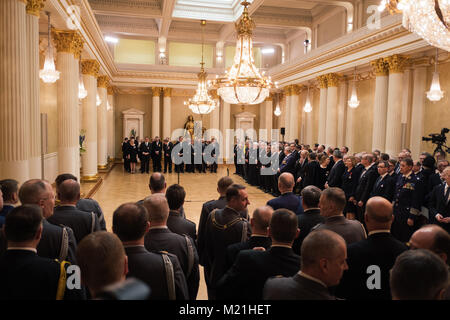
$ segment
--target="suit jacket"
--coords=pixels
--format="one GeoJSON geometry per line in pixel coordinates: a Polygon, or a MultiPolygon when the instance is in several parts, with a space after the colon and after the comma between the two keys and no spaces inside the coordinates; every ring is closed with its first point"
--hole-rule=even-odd
{"type": "Polygon", "coordinates": [[[397,256],[408,249],[406,245],[396,239],[388,232],[371,234],[367,239],[350,244],[347,249],[347,262],[349,269],[344,272],[343,277],[336,291],[336,296],[350,300],[391,300],[391,296],[389,282],[389,273],[395,262],[397,256]],[[370,276],[374,274],[374,271],[368,272],[368,267],[376,264],[380,269],[381,275],[380,288],[369,289],[367,285],[367,281],[370,276]]]}
{"type": "Polygon", "coordinates": [[[99,204],[96,200],[88,198],[83,198],[78,201],[76,206],[79,210],[87,212],[93,212],[97,215],[101,230],[107,231],[106,230],[106,224],[102,210],[99,204]]]}
{"type": "Polygon", "coordinates": [[[199,277],[198,256],[197,251],[193,240],[189,237],[186,238],[191,242],[194,253],[194,258],[191,271],[189,274],[189,257],[187,241],[185,237],[172,232],[167,228],[158,228],[154,229],[150,229],[146,235],[144,240],[145,242],[145,248],[149,251],[154,252],[165,251],[176,255],[179,261],[187,282],[190,300],[195,300],[198,292],[200,276],[199,277]]]}
{"type": "Polygon", "coordinates": [[[148,141],[147,146],[145,142],[142,142],[139,147],[139,152],[140,150],[141,157],[150,158],[151,154],[151,142],[149,142],[148,141]],[[145,155],[143,154],[144,152],[149,154],[145,155]]]}
{"type": "MultiPolygon", "coordinates": [[[[151,289],[150,300],[168,300],[169,297],[164,260],[160,253],[153,253],[146,250],[144,246],[126,246],[125,251],[128,258],[128,264],[129,272],[126,276],[136,278],[146,283],[151,289]]],[[[176,297],[177,300],[189,300],[189,295],[185,278],[178,259],[174,254],[168,254],[173,267],[176,297]]]]}
{"type": "Polygon", "coordinates": [[[320,209],[316,208],[305,210],[303,214],[297,216],[298,220],[298,227],[300,230],[299,236],[295,239],[292,247],[294,252],[300,256],[301,246],[303,241],[310,232],[313,227],[320,223],[325,222],[325,218],[320,215],[320,209]]]}
{"type": "Polygon", "coordinates": [[[267,236],[254,236],[252,235],[246,242],[242,242],[233,244],[227,247],[226,270],[229,270],[234,263],[236,258],[240,251],[252,249],[256,247],[262,247],[268,249],[271,245],[271,238],[267,236]]]}
{"type": "MultiPolygon", "coordinates": [[[[40,257],[35,252],[26,250],[8,250],[0,260],[0,300],[56,300],[57,291],[60,274],[60,264],[52,259],[40,257]]],[[[74,289],[69,291],[66,287],[64,298],[66,300],[79,300],[84,298],[83,290],[74,289]]]]}
{"type": "Polygon", "coordinates": [[[266,300],[337,300],[334,296],[330,295],[328,288],[315,281],[309,279],[302,276],[298,273],[293,276],[288,278],[272,278],[268,279],[264,287],[263,294],[263,299],[266,300]]]}
{"type": "Polygon", "coordinates": [[[327,182],[329,187],[342,187],[342,177],[346,168],[344,163],[342,160],[338,160],[332,167],[328,176],[327,182]]]}
{"type": "Polygon", "coordinates": [[[172,142],[168,142],[167,144],[163,143],[163,147],[164,157],[167,158],[171,158],[171,154],[172,152],[173,146],[172,142]]]}
{"type": "Polygon", "coordinates": [[[251,230],[250,223],[234,210],[226,206],[224,209],[216,209],[214,215],[210,213],[206,224],[205,237],[205,255],[207,260],[206,263],[211,268],[208,282],[210,284],[210,288],[214,289],[217,283],[226,271],[226,257],[225,253],[228,246],[235,243],[247,241],[251,234],[251,230]]]}
{"type": "Polygon", "coordinates": [[[287,192],[276,198],[272,199],[267,202],[267,205],[272,207],[275,210],[282,208],[291,210],[292,211],[297,215],[303,214],[303,210],[301,196],[296,195],[292,192],[287,192]]]}
{"type": "Polygon", "coordinates": [[[47,219],[51,223],[55,225],[63,225],[67,226],[71,228],[74,234],[77,244],[86,236],[92,232],[101,230],[100,227],[97,216],[94,214],[79,210],[74,206],[59,206],[55,207],[53,215],[47,219]]]}
{"type": "Polygon", "coordinates": [[[342,236],[345,240],[348,245],[354,242],[360,241],[366,239],[366,233],[363,225],[359,221],[355,220],[348,220],[342,215],[339,215],[326,218],[324,223],[320,224],[313,228],[313,230],[318,230],[325,229],[333,231],[342,236]]]}
{"type": "Polygon", "coordinates": [[[162,155],[162,143],[160,140],[159,142],[155,141],[151,143],[151,155],[152,159],[161,159],[162,155]],[[159,152],[157,155],[156,152],[159,152]]]}
{"type": "Polygon", "coordinates": [[[372,165],[371,167],[364,172],[364,169],[361,173],[358,185],[355,192],[355,198],[357,201],[361,201],[365,204],[369,198],[372,191],[377,178],[379,176],[376,165],[372,165]]]}
{"type": "Polygon", "coordinates": [[[450,233],[450,224],[442,223],[436,221],[434,217],[439,213],[444,217],[450,217],[450,201],[446,202],[445,196],[444,192],[445,192],[445,184],[441,184],[436,186],[431,193],[430,200],[430,218],[437,224],[442,227],[450,233]]]}
{"type": "Polygon", "coordinates": [[[281,247],[276,246],[271,248],[266,251],[245,250],[240,252],[237,257],[235,262],[231,268],[223,277],[218,284],[218,299],[226,299],[249,300],[247,299],[261,300],[263,288],[266,281],[269,277],[280,275],[285,276],[292,276],[300,269],[300,257],[293,252],[291,248],[281,247]]]}
{"type": "Polygon", "coordinates": [[[177,211],[170,210],[169,215],[167,222],[167,227],[173,232],[182,235],[184,234],[189,236],[196,242],[197,237],[196,232],[196,224],[193,222],[182,217],[181,213],[177,211]]]}
{"type": "Polygon", "coordinates": [[[280,165],[280,173],[288,172],[295,176],[295,162],[296,162],[295,158],[295,154],[291,153],[285,157],[280,165]]]}
{"type": "Polygon", "coordinates": [[[374,186],[370,195],[370,197],[380,196],[386,198],[391,203],[394,197],[395,185],[395,181],[389,174],[385,174],[387,175],[382,179],[380,175],[375,182],[374,186]]]}
{"type": "Polygon", "coordinates": [[[306,166],[308,163],[308,158],[305,158],[303,161],[303,163],[300,163],[301,159],[300,158],[297,162],[296,160],[295,168],[296,172],[295,177],[295,181],[300,177],[303,179],[305,172],[306,166]]]}
{"type": "Polygon", "coordinates": [[[14,209],[14,206],[10,205],[4,204],[2,210],[0,212],[0,228],[1,228],[5,221],[5,218],[8,213],[14,209]]]}
{"type": "MultiPolygon", "coordinates": [[[[63,233],[63,227],[56,225],[52,224],[45,219],[43,221],[43,230],[42,234],[41,239],[37,247],[37,251],[39,256],[52,259],[59,259],[61,250],[63,233]]],[[[68,236],[68,249],[66,258],[64,260],[68,261],[72,264],[76,264],[76,251],[77,243],[73,231],[70,227],[66,227],[67,232],[68,236]]]]}
{"type": "Polygon", "coordinates": [[[317,186],[318,188],[322,189],[324,188],[323,184],[322,186],[318,185],[320,184],[319,177],[319,173],[320,165],[318,161],[309,161],[306,165],[304,171],[304,177],[302,181],[302,186],[305,187],[311,185],[317,186]]]}

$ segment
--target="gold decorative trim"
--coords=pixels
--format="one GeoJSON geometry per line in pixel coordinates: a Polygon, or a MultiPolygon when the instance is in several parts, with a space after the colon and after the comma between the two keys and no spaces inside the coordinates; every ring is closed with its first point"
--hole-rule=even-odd
{"type": "Polygon", "coordinates": [[[26,5],[26,13],[32,15],[39,17],[40,15],[40,11],[44,8],[44,4],[45,0],[27,0],[25,1],[26,5]]]}
{"type": "Polygon", "coordinates": [[[326,75],[327,81],[328,88],[329,87],[338,87],[339,85],[340,79],[338,74],[334,73],[330,73],[326,75]]]}
{"type": "Polygon", "coordinates": [[[90,75],[95,77],[96,79],[97,77],[99,72],[100,66],[99,62],[96,60],[91,59],[87,60],[82,60],[81,63],[82,70],[82,74],[86,75],[90,75]]]}
{"type": "Polygon", "coordinates": [[[172,88],[163,88],[163,93],[164,97],[171,97],[172,95],[172,88]]]}
{"type": "Polygon", "coordinates": [[[152,93],[153,97],[159,97],[161,93],[162,88],[157,87],[153,87],[152,89],[152,93]]]}
{"type": "Polygon", "coordinates": [[[108,163],[105,165],[98,165],[98,170],[105,170],[109,169],[109,164],[108,163]]]}
{"type": "Polygon", "coordinates": [[[293,90],[293,94],[296,95],[300,95],[303,91],[305,87],[304,85],[293,85],[292,90],[293,90]]]}
{"type": "Polygon", "coordinates": [[[283,88],[284,95],[285,94],[287,96],[292,96],[293,94],[293,85],[289,85],[283,88]]]}
{"type": "Polygon", "coordinates": [[[318,82],[319,86],[319,88],[324,89],[326,89],[328,86],[328,79],[327,75],[321,75],[316,78],[318,82]]]}
{"type": "Polygon", "coordinates": [[[80,59],[81,54],[83,47],[83,40],[77,31],[68,30],[59,30],[53,29],[53,37],[57,51],[58,52],[63,52],[72,53],[76,59],[80,59]]]}
{"type": "Polygon", "coordinates": [[[218,94],[216,89],[213,89],[209,91],[209,93],[212,99],[216,100],[220,98],[218,94]]]}
{"type": "Polygon", "coordinates": [[[109,83],[109,77],[105,75],[102,75],[97,77],[97,87],[100,88],[107,88],[109,83]]]}
{"type": "Polygon", "coordinates": [[[389,72],[394,74],[397,73],[403,73],[405,68],[409,65],[410,61],[409,57],[402,55],[398,55],[396,54],[383,59],[385,60],[386,64],[387,63],[389,68],[389,72]]]}
{"type": "Polygon", "coordinates": [[[107,94],[110,95],[114,95],[115,91],[114,93],[115,90],[114,87],[109,84],[108,83],[107,90],[107,94]]]}
{"type": "Polygon", "coordinates": [[[376,76],[387,76],[389,72],[389,67],[384,58],[382,58],[375,60],[371,61],[371,65],[376,76]]]}
{"type": "Polygon", "coordinates": [[[80,180],[82,182],[97,182],[100,178],[101,177],[97,174],[89,176],[82,176],[80,180]]]}

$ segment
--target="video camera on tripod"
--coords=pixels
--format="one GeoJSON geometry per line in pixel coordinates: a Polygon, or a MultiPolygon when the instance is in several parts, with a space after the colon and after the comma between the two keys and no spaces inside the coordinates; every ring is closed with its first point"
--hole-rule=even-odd
{"type": "Polygon", "coordinates": [[[446,152],[450,152],[450,148],[446,145],[447,138],[446,135],[450,130],[450,129],[446,128],[442,128],[441,133],[434,133],[427,135],[430,137],[422,137],[422,141],[431,141],[432,143],[437,145],[436,148],[433,153],[433,157],[438,151],[445,153],[446,152]]]}

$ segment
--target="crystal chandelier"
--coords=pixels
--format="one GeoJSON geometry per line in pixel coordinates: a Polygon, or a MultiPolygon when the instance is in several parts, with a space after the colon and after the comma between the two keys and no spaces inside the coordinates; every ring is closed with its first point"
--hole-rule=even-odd
{"type": "Polygon", "coordinates": [[[234,60],[234,64],[226,72],[225,76],[216,79],[212,84],[224,101],[231,104],[258,104],[263,102],[269,95],[273,85],[270,77],[263,77],[254,64],[253,53],[252,32],[255,27],[255,23],[249,16],[248,10],[249,2],[245,1],[241,3],[245,7],[240,21],[236,25],[238,36],[234,60]]]}
{"type": "Polygon", "coordinates": [[[306,99],[306,102],[304,108],[303,107],[304,112],[309,113],[312,111],[312,108],[310,100],[310,92],[309,94],[310,89],[308,85],[308,91],[306,99]]]}
{"type": "MultiPolygon", "coordinates": [[[[85,99],[88,93],[86,89],[85,88],[83,79],[81,69],[80,67],[79,78],[79,84],[78,89],[79,89],[78,93],[78,97],[80,100],[85,99]]],[[[81,63],[81,58],[80,61],[81,63]]]]}
{"type": "Polygon", "coordinates": [[[208,114],[216,108],[216,102],[208,95],[207,86],[207,75],[204,69],[204,49],[203,32],[203,28],[206,24],[205,20],[201,20],[202,32],[202,53],[201,70],[198,76],[198,85],[195,96],[187,101],[183,102],[186,106],[187,104],[193,113],[202,115],[204,114],[208,114]]]}
{"type": "Polygon", "coordinates": [[[48,46],[47,51],[45,57],[44,67],[39,73],[39,77],[46,83],[52,83],[56,82],[59,78],[60,76],[60,72],[55,70],[55,65],[53,57],[53,48],[51,44],[51,29],[50,16],[50,12],[45,12],[48,16],[48,46]]]}
{"type": "Polygon", "coordinates": [[[355,66],[354,74],[354,78],[353,82],[351,99],[348,102],[349,107],[354,109],[358,107],[360,103],[360,101],[358,100],[356,88],[356,68],[355,66]]]}
{"type": "Polygon", "coordinates": [[[427,93],[427,97],[430,101],[435,102],[439,101],[443,98],[444,94],[445,93],[441,90],[439,78],[439,73],[437,72],[438,54],[438,49],[436,48],[435,69],[434,74],[433,72],[433,77],[430,90],[427,93]]]}
{"type": "Polygon", "coordinates": [[[450,0],[382,0],[379,6],[379,10],[382,11],[387,8],[391,14],[399,13],[403,13],[403,26],[418,35],[433,46],[438,47],[450,52],[450,0]]]}

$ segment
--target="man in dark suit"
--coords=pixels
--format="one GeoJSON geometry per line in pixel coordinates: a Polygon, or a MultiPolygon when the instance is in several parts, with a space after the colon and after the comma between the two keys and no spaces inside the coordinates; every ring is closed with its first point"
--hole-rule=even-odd
{"type": "Polygon", "coordinates": [[[292,211],[285,209],[278,209],[273,212],[269,228],[269,234],[272,240],[272,245],[267,251],[249,250],[241,251],[238,255],[235,262],[231,268],[223,277],[217,285],[218,299],[236,299],[240,300],[251,299],[260,300],[265,282],[270,277],[278,275],[287,276],[292,276],[298,271],[300,264],[300,257],[293,252],[291,247],[294,239],[298,236],[299,230],[297,227],[297,217],[292,211]]]}
{"type": "Polygon", "coordinates": [[[358,185],[357,185],[354,198],[355,198],[354,203],[357,207],[357,213],[356,217],[360,222],[364,222],[364,208],[365,204],[369,198],[372,191],[375,183],[379,175],[377,169],[374,159],[372,154],[367,153],[367,154],[362,155],[361,163],[364,167],[359,177],[358,185]]]}
{"type": "Polygon", "coordinates": [[[300,255],[301,246],[303,241],[310,232],[313,227],[320,223],[325,223],[325,218],[320,215],[319,202],[322,191],[315,186],[311,185],[304,188],[301,193],[302,205],[304,210],[303,214],[297,216],[298,218],[298,227],[300,230],[299,236],[294,240],[293,247],[294,253],[300,255]]]}
{"type": "Polygon", "coordinates": [[[141,143],[139,147],[139,151],[141,155],[141,167],[140,169],[141,173],[149,173],[149,164],[151,152],[151,145],[148,137],[145,137],[145,141],[141,143]]]}
{"type": "Polygon", "coordinates": [[[148,214],[146,210],[143,206],[130,203],[122,204],[122,205],[114,211],[113,218],[113,231],[120,239],[123,243],[128,260],[128,264],[129,272],[126,277],[134,277],[143,281],[151,288],[150,300],[186,300],[189,298],[186,280],[180,265],[178,259],[175,255],[161,252],[150,252],[145,249],[144,244],[144,237],[150,227],[148,220],[148,214]]]}
{"type": "Polygon", "coordinates": [[[271,206],[275,210],[283,208],[293,211],[295,214],[299,215],[303,213],[303,209],[302,204],[301,197],[294,194],[293,189],[295,185],[294,176],[288,172],[284,172],[279,176],[278,183],[278,188],[281,194],[280,196],[274,199],[269,200],[266,205],[271,206]]]}
{"type": "Polygon", "coordinates": [[[397,256],[408,249],[405,244],[397,240],[390,234],[390,230],[393,219],[392,209],[392,205],[389,201],[382,197],[374,197],[369,199],[366,206],[365,219],[366,224],[369,235],[367,239],[348,245],[347,252],[347,261],[349,268],[345,273],[339,286],[336,293],[338,297],[350,300],[391,300],[389,281],[389,274],[390,270],[394,264],[397,256]]]}
{"type": "Polygon", "coordinates": [[[241,242],[230,245],[227,249],[226,270],[228,270],[234,263],[239,252],[255,248],[255,247],[267,249],[271,246],[271,240],[268,234],[268,229],[271,218],[274,211],[272,207],[268,206],[264,206],[256,209],[255,210],[251,219],[250,218],[250,223],[252,231],[250,238],[245,242],[241,242]]]}
{"type": "Polygon", "coordinates": [[[331,169],[327,180],[326,187],[341,187],[342,185],[342,178],[343,174],[346,169],[345,165],[342,159],[343,158],[341,152],[338,150],[334,150],[333,153],[334,164],[331,169]]]}
{"type": "Polygon", "coordinates": [[[172,159],[171,155],[173,147],[172,141],[171,143],[167,137],[164,141],[163,145],[164,161],[164,173],[168,173],[166,172],[172,173],[172,159]]]}
{"type": "Polygon", "coordinates": [[[359,221],[346,219],[343,214],[346,203],[346,199],[344,191],[339,188],[328,188],[323,191],[320,198],[319,205],[321,211],[321,215],[325,217],[325,222],[314,227],[313,230],[320,230],[327,229],[335,232],[344,238],[348,246],[351,243],[366,239],[366,233],[363,225],[359,221]]]}
{"type": "Polygon", "coordinates": [[[18,202],[18,181],[11,179],[0,180],[0,195],[3,206],[0,205],[0,228],[4,223],[6,214],[10,212],[18,202]]]}
{"type": "Polygon", "coordinates": [[[66,286],[66,282],[60,283],[61,271],[61,267],[60,262],[51,259],[38,256],[36,248],[41,238],[43,229],[42,223],[43,219],[41,208],[36,205],[22,205],[12,210],[6,218],[4,229],[8,248],[6,253],[0,260],[0,300],[42,300],[83,299],[84,295],[81,289],[74,288],[70,291],[66,286]]]}
{"type": "Polygon", "coordinates": [[[177,256],[184,274],[187,282],[190,300],[195,300],[198,292],[200,276],[199,275],[198,256],[196,247],[194,241],[188,236],[184,236],[171,232],[167,226],[167,221],[169,214],[169,208],[167,200],[163,194],[154,194],[144,199],[144,206],[149,214],[150,229],[146,235],[144,241],[145,248],[152,252],[166,251],[177,256]]]}
{"type": "Polygon", "coordinates": [[[128,156],[129,141],[127,137],[125,137],[123,142],[122,143],[122,149],[124,164],[124,169],[126,172],[130,172],[131,171],[130,166],[130,162],[127,156],[128,156]]]}
{"type": "Polygon", "coordinates": [[[53,188],[47,180],[33,179],[25,182],[19,190],[19,198],[22,204],[34,204],[40,206],[44,217],[43,224],[43,230],[41,239],[37,247],[37,251],[39,256],[48,258],[68,261],[73,264],[77,264],[75,253],[76,253],[77,243],[73,231],[70,227],[55,225],[47,221],[53,214],[55,203],[55,198],[53,188]]]}
{"type": "Polygon", "coordinates": [[[183,155],[184,151],[184,145],[187,143],[183,142],[183,138],[184,137],[180,136],[178,141],[174,144],[173,149],[177,150],[178,161],[179,160],[181,160],[181,162],[177,164],[177,162],[175,162],[175,172],[178,173],[184,173],[184,163],[182,160],[183,155]]]}
{"type": "Polygon", "coordinates": [[[377,166],[379,176],[375,182],[375,183],[369,197],[379,196],[383,197],[389,201],[392,202],[394,196],[395,186],[395,180],[390,176],[388,172],[389,168],[389,164],[388,161],[380,161],[377,166]]]}
{"type": "Polygon", "coordinates": [[[196,243],[197,238],[196,231],[196,224],[193,222],[185,218],[181,214],[181,209],[183,206],[186,194],[186,193],[183,187],[177,184],[173,184],[167,189],[165,194],[168,204],[170,210],[167,222],[167,226],[171,231],[180,235],[188,235],[196,243]]]}
{"type": "Polygon", "coordinates": [[[285,156],[280,165],[280,167],[278,173],[281,174],[285,172],[288,172],[295,176],[295,161],[296,163],[295,155],[296,154],[292,153],[290,147],[286,146],[284,152],[285,156]]]}
{"type": "Polygon", "coordinates": [[[328,230],[313,231],[307,236],[303,242],[301,249],[301,270],[290,278],[272,278],[267,280],[263,290],[263,299],[268,300],[335,300],[335,297],[330,294],[329,288],[338,285],[344,271],[348,269],[346,258],[347,257],[345,240],[337,234],[328,230]]]}
{"type": "Polygon", "coordinates": [[[445,184],[441,184],[436,186],[433,190],[431,194],[430,201],[430,216],[434,218],[435,223],[439,225],[449,233],[450,233],[450,167],[446,167],[442,174],[445,184]]]}
{"type": "Polygon", "coordinates": [[[80,198],[80,186],[78,182],[71,179],[67,179],[60,184],[58,188],[58,197],[60,201],[60,205],[55,208],[52,216],[48,217],[49,222],[55,225],[64,225],[70,227],[73,231],[77,244],[87,235],[93,232],[101,230],[97,216],[93,213],[88,213],[77,209],[76,205],[80,198]]]}
{"type": "Polygon", "coordinates": [[[222,209],[216,209],[211,212],[208,217],[205,228],[205,244],[204,253],[207,260],[206,264],[211,268],[208,282],[208,298],[212,300],[216,300],[216,287],[218,282],[226,271],[226,249],[229,245],[240,242],[245,242],[251,234],[251,228],[247,219],[243,218],[242,214],[246,209],[249,203],[247,191],[243,185],[233,184],[226,191],[226,197],[227,205],[222,209]]]}
{"type": "Polygon", "coordinates": [[[308,152],[307,150],[304,150],[300,151],[300,157],[296,163],[295,168],[296,172],[295,175],[296,187],[299,191],[300,192],[303,186],[302,179],[304,178],[305,172],[306,167],[308,163],[308,152]]]}
{"type": "Polygon", "coordinates": [[[153,170],[156,172],[162,172],[161,168],[162,150],[162,144],[159,137],[157,135],[151,145],[151,156],[153,164],[153,170]]]}

